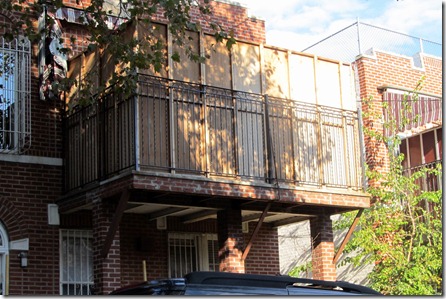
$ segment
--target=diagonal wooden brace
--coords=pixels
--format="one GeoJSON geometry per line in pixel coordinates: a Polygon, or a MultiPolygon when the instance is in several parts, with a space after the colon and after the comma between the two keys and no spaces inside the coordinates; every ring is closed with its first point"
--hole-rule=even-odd
{"type": "Polygon", "coordinates": [[[359,217],[360,218],[362,214],[364,209],[360,209],[357,214],[353,222],[348,231],[341,244],[339,249],[336,254],[333,260],[333,263],[336,264],[336,263],[343,251],[345,246],[350,238],[359,221],[359,217]]]}
{"type": "Polygon", "coordinates": [[[112,221],[109,227],[105,241],[101,252],[101,256],[102,258],[106,258],[108,254],[112,244],[115,235],[120,223],[122,216],[127,205],[128,200],[130,196],[130,193],[128,189],[125,189],[122,193],[112,221]]]}
{"type": "Polygon", "coordinates": [[[271,206],[271,202],[268,202],[268,203],[259,220],[258,221],[258,222],[244,251],[243,250],[242,260],[245,260],[249,252],[252,245],[252,243],[258,232],[267,214],[271,206]]]}

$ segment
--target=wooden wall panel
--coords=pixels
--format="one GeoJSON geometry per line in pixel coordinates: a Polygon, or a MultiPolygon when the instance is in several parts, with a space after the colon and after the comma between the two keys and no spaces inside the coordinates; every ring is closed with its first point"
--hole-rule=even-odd
{"type": "Polygon", "coordinates": [[[172,91],[174,104],[174,134],[176,142],[176,167],[193,171],[203,171],[204,157],[204,148],[202,109],[202,103],[199,92],[191,92],[186,95],[180,92],[182,90],[172,91]]]}
{"type": "Polygon", "coordinates": [[[204,46],[206,53],[209,57],[205,64],[205,84],[211,86],[225,88],[230,90],[232,86],[231,73],[231,68],[230,53],[224,44],[215,42],[214,36],[204,35],[204,46]]]}
{"type": "Polygon", "coordinates": [[[236,163],[235,146],[235,142],[236,138],[234,130],[234,110],[233,99],[230,97],[208,98],[207,111],[208,151],[211,173],[220,174],[222,173],[232,175],[236,173],[235,168],[236,163]]]}
{"type": "Polygon", "coordinates": [[[341,73],[341,77],[342,99],[342,108],[348,110],[355,111],[357,110],[356,97],[354,75],[352,69],[350,65],[341,65],[340,69],[341,73]]]}
{"type": "Polygon", "coordinates": [[[320,60],[318,60],[316,65],[317,83],[317,104],[332,107],[341,108],[340,91],[339,68],[338,63],[331,62],[320,60]]]}
{"type": "Polygon", "coordinates": [[[137,32],[139,40],[144,40],[144,42],[142,50],[144,51],[144,47],[152,46],[157,44],[157,42],[161,42],[164,46],[162,49],[163,57],[164,62],[162,63],[160,72],[156,72],[154,67],[150,67],[149,69],[140,70],[140,73],[155,76],[159,76],[167,79],[168,60],[167,39],[167,26],[163,24],[156,24],[152,23],[148,25],[140,21],[137,25],[137,32]]]}
{"type": "Polygon", "coordinates": [[[164,97],[143,96],[142,94],[139,98],[139,104],[140,148],[141,165],[144,165],[158,167],[168,167],[170,159],[169,158],[170,151],[169,144],[169,134],[168,130],[169,126],[168,109],[168,102],[165,95],[164,97]]]}
{"type": "Polygon", "coordinates": [[[290,106],[284,106],[279,103],[276,105],[271,105],[269,111],[269,118],[272,135],[272,139],[275,162],[275,167],[277,171],[277,178],[285,180],[294,180],[294,150],[293,146],[294,142],[293,127],[294,123],[292,117],[292,110],[290,106]]]}
{"type": "Polygon", "coordinates": [[[109,51],[105,50],[101,55],[100,80],[101,84],[104,84],[107,88],[110,84],[109,83],[110,79],[112,79],[113,74],[119,70],[117,69],[122,69],[122,67],[120,66],[115,66],[115,60],[113,56],[109,51]]]}
{"type": "MultiPolygon", "coordinates": [[[[80,82],[82,78],[81,74],[82,70],[82,59],[83,53],[70,61],[67,74],[67,78],[74,79],[78,82],[80,82]]],[[[74,84],[67,93],[66,96],[66,103],[68,103],[74,98],[75,98],[78,93],[79,89],[79,85],[78,84],[74,84]]]]}
{"type": "Polygon", "coordinates": [[[263,54],[264,58],[263,73],[265,77],[265,87],[263,92],[270,96],[284,98],[289,98],[289,83],[288,60],[288,55],[286,51],[282,51],[275,49],[264,48],[263,54]]]}
{"type": "MultiPolygon", "coordinates": [[[[172,61],[172,69],[171,71],[173,79],[183,81],[189,82],[200,83],[200,63],[194,62],[189,59],[187,55],[184,47],[181,47],[173,43],[172,46],[173,53],[177,52],[180,56],[180,62],[172,61]]],[[[195,53],[199,53],[200,45],[199,40],[200,36],[197,32],[188,32],[188,38],[192,38],[189,42],[192,49],[195,53]]]]}
{"type": "Polygon", "coordinates": [[[233,58],[232,62],[233,74],[233,85],[234,89],[247,92],[257,93],[261,93],[260,59],[260,50],[259,46],[239,42],[233,46],[232,51],[233,58]]]}
{"type": "Polygon", "coordinates": [[[81,84],[87,84],[91,88],[91,92],[94,93],[99,83],[100,75],[100,65],[98,51],[93,51],[91,52],[86,52],[81,54],[69,62],[69,69],[67,77],[71,79],[75,79],[78,83],[73,85],[67,95],[67,103],[78,97],[81,89],[81,84]]]}
{"type": "Polygon", "coordinates": [[[297,113],[294,127],[295,139],[294,147],[295,153],[295,163],[297,164],[296,171],[296,180],[314,184],[319,183],[320,165],[321,164],[318,158],[318,125],[316,121],[316,116],[315,114],[298,111],[297,113]]]}
{"type": "Polygon", "coordinates": [[[314,58],[296,54],[292,54],[290,57],[290,73],[291,97],[293,100],[306,102],[309,103],[316,103],[315,81],[314,62],[314,58]]]}
{"type": "Polygon", "coordinates": [[[241,100],[238,104],[237,119],[237,134],[238,166],[239,174],[250,177],[264,177],[266,172],[265,157],[265,148],[263,131],[264,125],[264,116],[263,103],[258,101],[241,100]]]}

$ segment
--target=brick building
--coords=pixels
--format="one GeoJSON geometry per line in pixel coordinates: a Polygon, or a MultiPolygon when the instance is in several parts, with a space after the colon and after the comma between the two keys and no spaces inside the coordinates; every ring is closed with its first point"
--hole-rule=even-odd
{"type": "MultiPolygon", "coordinates": [[[[434,167],[438,163],[442,163],[442,58],[427,54],[419,53],[412,57],[372,49],[358,58],[355,63],[358,79],[360,83],[360,98],[372,97],[376,99],[375,104],[368,107],[364,105],[363,110],[372,109],[382,115],[385,122],[401,114],[403,103],[406,95],[413,115],[419,115],[419,121],[405,125],[404,130],[398,133],[402,141],[399,149],[406,156],[403,165],[408,173],[420,167],[434,167]],[[421,82],[422,87],[419,91],[416,100],[413,92],[421,82]],[[388,108],[383,111],[382,102],[388,103],[388,108]]],[[[387,146],[374,140],[366,139],[366,158],[370,166],[383,171],[387,170],[387,146]]],[[[441,189],[441,177],[428,177],[419,181],[424,190],[436,190],[441,189]]],[[[382,127],[383,119],[364,119],[364,125],[368,125],[387,130],[382,127]]],[[[401,121],[398,116],[397,122],[401,121]]]]}
{"type": "MultiPolygon", "coordinates": [[[[400,152],[404,154],[403,168],[405,173],[409,174],[424,167],[433,168],[442,162],[442,58],[438,55],[441,51],[441,45],[359,22],[348,27],[327,39],[308,48],[308,52],[336,59],[351,61],[357,84],[356,91],[358,101],[371,98],[370,104],[363,104],[360,110],[371,117],[364,117],[362,121],[363,125],[375,128],[385,134],[384,122],[401,114],[403,102],[407,101],[409,109],[420,116],[416,122],[407,124],[402,131],[397,133],[401,139],[400,152]],[[421,81],[422,83],[416,100],[413,92],[421,81]],[[344,38],[347,36],[355,36],[350,43],[344,38]],[[425,50],[415,47],[420,44],[425,46],[425,50]],[[365,51],[359,53],[354,51],[361,48],[365,51]],[[383,109],[383,103],[387,104],[388,109],[383,109]],[[385,44],[379,42],[382,40],[390,41],[385,44]],[[372,48],[364,48],[366,44],[372,48]],[[342,50],[333,46],[340,46],[342,50]]],[[[281,271],[284,275],[297,266],[303,265],[311,259],[307,248],[300,246],[311,242],[310,223],[300,223],[279,228],[281,267],[281,271]]],[[[388,171],[388,145],[379,140],[365,137],[365,160],[370,167],[383,172],[388,171]]],[[[367,280],[366,275],[373,269],[373,265],[362,265],[358,268],[348,264],[337,268],[338,278],[356,283],[365,284],[367,280]]],[[[442,177],[429,174],[417,180],[422,190],[431,191],[442,190],[442,177]]],[[[339,246],[346,232],[335,232],[335,245],[339,246]]],[[[380,184],[371,180],[367,184],[380,184]]],[[[433,208],[426,204],[426,209],[433,208]]],[[[400,121],[398,116],[395,120],[400,121]]]]}
{"type": "MultiPolygon", "coordinates": [[[[336,280],[331,215],[369,207],[369,197],[363,190],[364,179],[361,169],[360,134],[352,68],[350,64],[266,45],[264,22],[247,16],[245,7],[225,1],[213,1],[214,18],[233,32],[238,43],[229,51],[222,45],[209,52],[210,59],[200,64],[183,59],[178,63],[168,59],[159,75],[150,70],[139,70],[137,90],[128,98],[112,91],[92,105],[81,108],[72,107],[72,102],[79,99],[79,90],[75,88],[61,97],[52,95],[51,84],[60,76],[83,79],[94,71],[99,71],[93,82],[105,82],[115,70],[108,62],[107,52],[89,51],[82,37],[88,34],[83,28],[80,8],[72,1],[66,1],[66,8],[45,11],[54,21],[53,35],[35,45],[21,37],[1,41],[0,58],[3,65],[0,94],[0,260],[2,293],[14,295],[105,294],[118,287],[146,279],[182,276],[189,271],[202,270],[273,274],[280,273],[278,228],[287,224],[309,220],[311,224],[313,277],[319,279],[336,280]],[[59,42],[70,43],[72,34],[78,37],[68,57],[57,51],[59,42]]],[[[190,32],[193,47],[205,51],[213,41],[208,27],[203,23],[201,32],[190,32]]],[[[153,24],[155,37],[167,41],[171,39],[162,15],[153,24]]],[[[136,22],[122,36],[145,36],[147,28],[136,22]]],[[[8,25],[18,21],[14,15],[2,14],[0,20],[8,25]]],[[[174,49],[171,43],[167,43],[167,54],[174,49]]]]}

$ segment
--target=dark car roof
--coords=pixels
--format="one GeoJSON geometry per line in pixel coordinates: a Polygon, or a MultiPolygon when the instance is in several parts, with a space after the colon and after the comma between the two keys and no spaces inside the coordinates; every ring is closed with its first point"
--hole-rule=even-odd
{"type": "Polygon", "coordinates": [[[155,280],[138,284],[128,286],[111,292],[110,295],[150,295],[154,294],[159,295],[213,295],[381,295],[380,293],[366,287],[342,281],[327,281],[297,278],[279,275],[278,276],[234,273],[222,272],[212,272],[201,271],[189,273],[183,278],[155,280]]]}
{"type": "Polygon", "coordinates": [[[341,290],[345,292],[355,292],[363,294],[377,295],[381,294],[371,289],[363,286],[342,281],[328,281],[309,279],[297,278],[284,275],[270,276],[272,275],[245,274],[241,273],[213,272],[200,271],[190,273],[185,276],[187,283],[200,284],[209,284],[233,286],[245,286],[275,288],[286,288],[290,286],[319,288],[322,289],[341,290]]]}

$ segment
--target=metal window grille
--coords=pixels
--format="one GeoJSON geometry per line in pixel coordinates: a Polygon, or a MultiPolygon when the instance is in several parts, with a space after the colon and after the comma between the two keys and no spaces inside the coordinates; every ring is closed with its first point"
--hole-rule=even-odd
{"type": "Polygon", "coordinates": [[[207,242],[208,262],[208,269],[205,270],[207,270],[216,272],[219,271],[218,249],[218,242],[215,235],[211,235],[216,238],[208,239],[207,242]]]}
{"type": "Polygon", "coordinates": [[[10,41],[0,37],[0,153],[20,153],[29,148],[31,141],[30,109],[31,95],[31,83],[30,79],[31,71],[30,63],[31,55],[31,46],[30,41],[24,38],[16,38],[10,41]]]}
{"type": "Polygon", "coordinates": [[[212,234],[196,234],[174,233],[170,233],[168,239],[169,265],[169,277],[182,277],[186,274],[195,271],[218,271],[218,251],[217,236],[212,234]]]}
{"type": "Polygon", "coordinates": [[[61,230],[60,237],[60,295],[92,295],[93,277],[93,264],[92,235],[91,231],[79,230],[61,230]]]}

